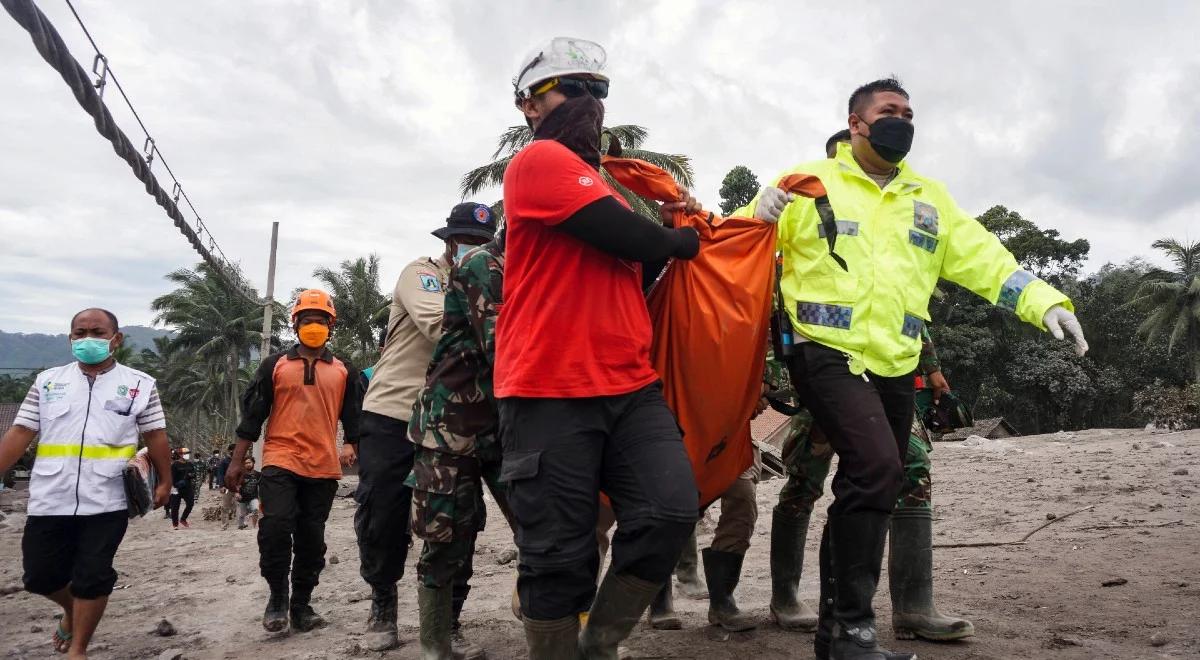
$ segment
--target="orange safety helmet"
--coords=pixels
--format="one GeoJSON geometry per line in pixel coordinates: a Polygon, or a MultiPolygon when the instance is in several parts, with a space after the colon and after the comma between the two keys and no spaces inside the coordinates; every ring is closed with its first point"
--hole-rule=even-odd
{"type": "Polygon", "coordinates": [[[291,313],[291,317],[293,321],[300,312],[307,310],[316,310],[326,312],[336,321],[337,314],[330,295],[324,291],[317,289],[309,289],[301,292],[297,297],[291,313]]]}

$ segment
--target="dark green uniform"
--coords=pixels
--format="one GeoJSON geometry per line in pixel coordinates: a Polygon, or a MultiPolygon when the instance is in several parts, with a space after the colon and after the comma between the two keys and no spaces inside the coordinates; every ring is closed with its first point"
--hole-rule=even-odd
{"type": "Polygon", "coordinates": [[[504,488],[498,480],[502,457],[497,435],[498,415],[492,382],[495,348],[495,324],[502,300],[503,248],[494,241],[469,251],[451,271],[444,304],[443,334],[435,347],[425,385],[415,401],[409,427],[409,438],[416,446],[415,463],[407,482],[413,488],[411,532],[425,541],[418,565],[418,579],[427,588],[434,589],[449,585],[456,573],[469,567],[477,534],[483,527],[484,515],[482,484],[486,482],[506,518],[510,518],[504,488]]]}
{"type": "MultiPolygon", "coordinates": [[[[808,516],[823,493],[834,452],[822,433],[813,431],[813,417],[805,410],[789,419],[790,428],[782,447],[782,458],[787,474],[787,481],[780,493],[778,509],[793,517],[808,516]]],[[[916,508],[931,509],[930,453],[933,449],[929,434],[921,421],[923,411],[918,409],[914,418],[904,462],[904,481],[895,509],[916,508]]],[[[941,369],[934,344],[927,330],[923,329],[921,357],[917,372],[925,375],[941,369]]],[[[770,388],[774,390],[790,389],[786,369],[777,361],[769,359],[766,377],[770,388]]]]}

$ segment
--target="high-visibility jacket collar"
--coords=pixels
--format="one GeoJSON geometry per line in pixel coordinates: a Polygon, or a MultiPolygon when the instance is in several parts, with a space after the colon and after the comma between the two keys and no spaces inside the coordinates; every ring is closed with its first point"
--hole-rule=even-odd
{"type": "MultiPolygon", "coordinates": [[[[902,160],[897,166],[897,174],[880,193],[895,189],[898,194],[916,191],[924,185],[923,178],[915,174],[908,165],[906,160],[902,160]]],[[[877,186],[876,181],[867,175],[853,155],[852,145],[844,142],[838,144],[835,160],[839,165],[840,170],[869,182],[872,186],[877,186]]]]}

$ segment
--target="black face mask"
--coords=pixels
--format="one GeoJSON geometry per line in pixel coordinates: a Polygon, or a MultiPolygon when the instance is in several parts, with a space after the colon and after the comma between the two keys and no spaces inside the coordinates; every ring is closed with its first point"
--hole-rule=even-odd
{"type": "Polygon", "coordinates": [[[872,147],[880,157],[889,162],[895,164],[903,160],[911,148],[916,127],[911,122],[899,117],[885,116],[877,119],[873,124],[866,124],[870,129],[870,134],[866,137],[872,147]]]}
{"type": "Polygon", "coordinates": [[[569,98],[557,107],[547,116],[534,132],[534,139],[552,139],[558,141],[596,169],[600,167],[600,141],[605,109],[603,103],[589,94],[577,97],[569,98]]]}

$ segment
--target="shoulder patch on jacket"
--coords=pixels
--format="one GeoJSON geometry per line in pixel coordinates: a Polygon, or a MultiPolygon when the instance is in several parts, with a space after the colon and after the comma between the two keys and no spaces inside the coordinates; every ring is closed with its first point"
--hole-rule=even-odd
{"type": "Polygon", "coordinates": [[[439,278],[435,274],[419,273],[418,276],[420,286],[423,291],[438,293],[442,291],[442,286],[439,278]]]}

